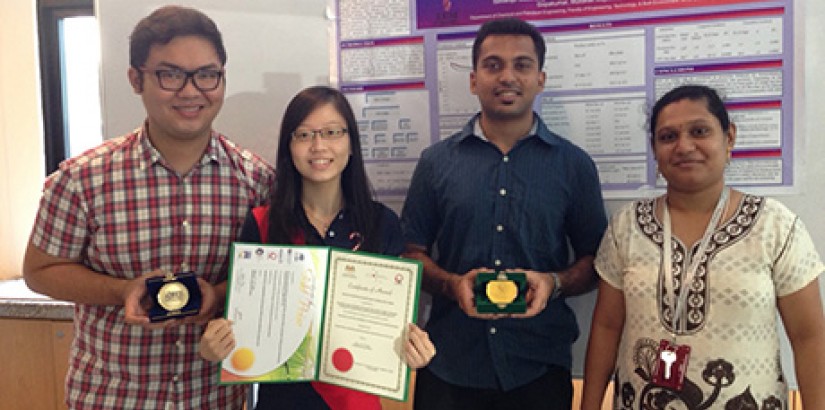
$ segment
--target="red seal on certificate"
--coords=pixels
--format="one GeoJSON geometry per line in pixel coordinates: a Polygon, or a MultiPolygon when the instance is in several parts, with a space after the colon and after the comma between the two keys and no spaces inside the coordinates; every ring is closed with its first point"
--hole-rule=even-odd
{"type": "Polygon", "coordinates": [[[333,352],[332,357],[332,364],[338,371],[345,372],[349,371],[352,368],[354,361],[352,354],[348,349],[344,348],[338,348],[333,352]]]}

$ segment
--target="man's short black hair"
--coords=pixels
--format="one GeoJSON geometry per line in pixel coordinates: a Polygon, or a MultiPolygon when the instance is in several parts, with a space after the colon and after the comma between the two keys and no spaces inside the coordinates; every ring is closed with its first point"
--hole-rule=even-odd
{"type": "Polygon", "coordinates": [[[529,23],[517,18],[503,18],[489,21],[481,26],[474,41],[472,51],[472,61],[473,69],[476,70],[481,45],[486,38],[491,35],[525,35],[531,37],[538,58],[539,70],[543,70],[546,51],[546,45],[543,37],[536,27],[529,23]]]}
{"type": "Polygon", "coordinates": [[[213,20],[200,11],[192,8],[177,6],[166,6],[159,8],[143,19],[136,25],[130,36],[130,65],[139,70],[148,58],[150,48],[156,44],[165,45],[177,37],[184,36],[199,36],[210,42],[214,47],[222,66],[226,63],[227,57],[221,34],[213,20]]]}

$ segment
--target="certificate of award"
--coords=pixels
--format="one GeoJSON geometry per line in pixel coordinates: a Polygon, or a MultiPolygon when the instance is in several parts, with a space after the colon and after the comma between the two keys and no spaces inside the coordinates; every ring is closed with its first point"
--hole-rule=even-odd
{"type": "Polygon", "coordinates": [[[414,260],[326,247],[234,243],[232,248],[225,317],[232,321],[237,346],[221,364],[220,383],[321,381],[403,401],[407,396],[409,370],[402,358],[404,342],[408,324],[416,320],[422,264],[414,260]]]}

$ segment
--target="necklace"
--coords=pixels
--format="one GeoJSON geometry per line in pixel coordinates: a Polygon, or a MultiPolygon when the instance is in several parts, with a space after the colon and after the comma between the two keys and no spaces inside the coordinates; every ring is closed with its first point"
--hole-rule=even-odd
{"type": "Polygon", "coordinates": [[[669,209],[666,199],[663,205],[663,247],[662,268],[665,290],[671,302],[673,310],[673,337],[687,329],[687,310],[686,301],[689,289],[693,284],[699,264],[707,249],[712,235],[718,224],[727,205],[730,189],[725,187],[718,200],[695,254],[691,255],[690,250],[686,250],[687,266],[682,278],[681,289],[677,293],[675,279],[672,270],[672,254],[671,223],[669,209]]]}

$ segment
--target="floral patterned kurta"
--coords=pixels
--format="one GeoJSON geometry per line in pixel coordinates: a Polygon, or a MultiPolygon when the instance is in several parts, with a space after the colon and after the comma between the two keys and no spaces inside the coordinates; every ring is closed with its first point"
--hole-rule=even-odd
{"type": "MultiPolygon", "coordinates": [[[[623,292],[626,309],[625,324],[617,356],[614,409],[778,409],[787,407],[787,388],[780,365],[776,302],[778,298],[800,290],[817,277],[824,268],[810,237],[799,218],[776,200],[746,194],[738,204],[735,215],[722,221],[716,230],[700,263],[687,298],[687,330],[676,335],[676,343],[689,345],[691,349],[685,384],[681,391],[668,390],[650,383],[660,340],[671,337],[673,312],[661,269],[663,226],[654,213],[656,200],[647,199],[628,204],[615,215],[604,237],[595,262],[598,273],[607,283],[623,292]]],[[[673,237],[672,268],[678,293],[687,262],[685,245],[673,237]]],[[[689,251],[695,254],[698,243],[689,251]]]]}

